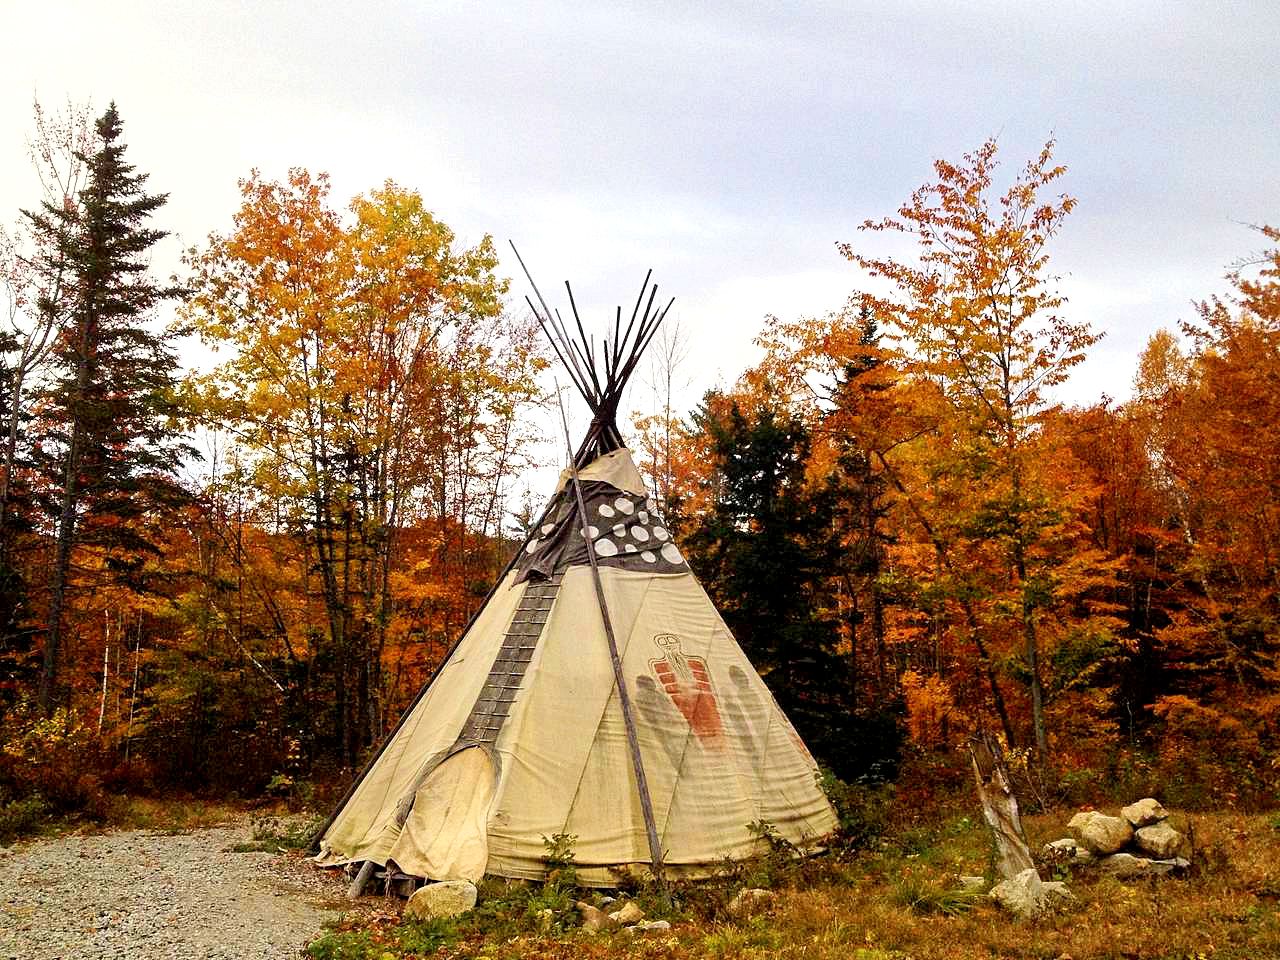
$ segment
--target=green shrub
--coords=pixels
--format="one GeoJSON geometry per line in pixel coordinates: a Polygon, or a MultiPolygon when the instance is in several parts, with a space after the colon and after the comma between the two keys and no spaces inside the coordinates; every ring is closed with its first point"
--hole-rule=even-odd
{"type": "Polygon", "coordinates": [[[46,820],[50,812],[49,807],[38,794],[0,804],[0,843],[8,844],[14,840],[36,833],[46,820]]]}
{"type": "Polygon", "coordinates": [[[329,930],[307,945],[306,954],[313,960],[381,960],[385,957],[425,957],[434,953],[441,947],[455,942],[459,937],[453,921],[437,919],[426,921],[407,921],[395,926],[354,930],[329,930]]]}
{"type": "Polygon", "coordinates": [[[863,849],[877,844],[887,830],[895,793],[893,784],[864,782],[846,783],[824,768],[819,775],[819,785],[835,809],[839,823],[837,840],[848,849],[863,849]]]}
{"type": "Polygon", "coordinates": [[[382,950],[373,940],[370,931],[328,931],[308,945],[305,952],[313,960],[372,960],[381,956],[382,950]]]}

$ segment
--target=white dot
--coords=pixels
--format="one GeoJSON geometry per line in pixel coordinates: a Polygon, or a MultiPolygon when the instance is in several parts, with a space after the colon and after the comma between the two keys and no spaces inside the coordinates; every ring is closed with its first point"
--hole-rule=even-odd
{"type": "Polygon", "coordinates": [[[531,554],[535,553],[540,547],[540,541],[536,539],[529,542],[525,549],[526,553],[531,554]]]}
{"type": "Polygon", "coordinates": [[[546,523],[541,526],[541,531],[544,535],[552,532],[555,528],[555,523],[546,523]]]}
{"type": "Polygon", "coordinates": [[[640,510],[637,516],[638,520],[643,523],[648,523],[650,519],[650,516],[648,512],[644,510],[640,510]]]}
{"type": "Polygon", "coordinates": [[[670,543],[666,543],[661,549],[662,557],[668,562],[674,564],[679,564],[683,562],[682,556],[674,544],[670,543]]]}
{"type": "Polygon", "coordinates": [[[598,512],[601,517],[608,518],[612,518],[615,514],[615,510],[607,504],[603,504],[598,507],[598,512]]]}
{"type": "Polygon", "coordinates": [[[585,537],[585,538],[594,539],[599,536],[600,532],[596,526],[590,525],[584,530],[580,530],[581,535],[585,537]]]}
{"type": "Polygon", "coordinates": [[[612,529],[614,535],[621,538],[626,536],[626,528],[625,524],[620,523],[615,525],[612,529]]]}
{"type": "Polygon", "coordinates": [[[649,538],[649,534],[644,528],[637,525],[632,527],[630,532],[634,539],[640,542],[646,542],[649,538]]]}
{"type": "Polygon", "coordinates": [[[654,537],[660,541],[664,541],[668,539],[669,535],[668,531],[664,528],[660,526],[655,526],[652,531],[654,537]]]}
{"type": "Polygon", "coordinates": [[[626,553],[637,553],[637,548],[634,544],[628,543],[623,546],[626,553]]]}
{"type": "Polygon", "coordinates": [[[596,554],[603,557],[612,557],[618,554],[618,548],[611,540],[603,538],[595,542],[594,546],[596,554]]]}
{"type": "Polygon", "coordinates": [[[629,500],[620,496],[614,501],[614,505],[622,514],[629,516],[634,512],[635,508],[634,504],[629,500]]]}
{"type": "Polygon", "coordinates": [[[652,563],[656,562],[657,557],[653,552],[645,550],[641,553],[641,557],[645,562],[652,563]]]}

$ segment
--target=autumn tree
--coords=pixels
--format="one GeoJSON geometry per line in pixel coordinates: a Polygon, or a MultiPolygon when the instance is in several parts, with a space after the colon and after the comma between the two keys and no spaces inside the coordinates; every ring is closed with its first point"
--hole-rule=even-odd
{"type": "Polygon", "coordinates": [[[113,103],[96,123],[94,152],[76,156],[85,165],[86,181],[76,204],[48,199],[28,218],[41,239],[39,272],[66,275],[65,288],[44,286],[37,306],[44,317],[57,317],[60,326],[52,350],[53,373],[43,395],[37,457],[46,476],[55,543],[39,700],[45,712],[52,709],[58,697],[57,682],[73,556],[78,545],[92,547],[102,555],[113,578],[135,577],[154,548],[155,507],[182,499],[172,475],[188,450],[174,438],[178,410],[172,397],[176,360],[168,339],[148,325],[155,307],[182,294],[179,287],[159,283],[150,276],[149,253],[166,234],[147,225],[167,198],[145,192],[147,176],[126,162],[120,117],[113,103]]]}
{"type": "Polygon", "coordinates": [[[501,298],[507,284],[494,275],[498,259],[488,236],[472,249],[459,246],[452,232],[426,209],[419,194],[391,183],[351,202],[349,220],[329,205],[329,180],[294,169],[286,182],[269,182],[256,173],[241,184],[243,202],[231,234],[212,236],[206,249],[191,256],[196,293],[186,313],[208,343],[233,353],[204,383],[199,402],[210,422],[232,430],[241,472],[271,531],[295,538],[303,593],[320,597],[325,637],[288,637],[287,649],[328,679],[333,708],[330,740],[334,754],[349,763],[382,730],[388,707],[382,671],[389,638],[406,627],[396,614],[420,603],[446,611],[442,630],[457,629],[463,616],[447,593],[488,577],[487,564],[475,565],[501,519],[501,482],[524,454],[519,412],[537,396],[531,376],[540,361],[530,331],[504,319],[501,298]],[[430,587],[397,570],[407,528],[433,524],[430,587]]]}
{"type": "Polygon", "coordinates": [[[690,496],[690,471],[681,462],[683,415],[677,404],[678,393],[691,385],[685,370],[690,354],[688,332],[676,318],[668,325],[662,325],[648,350],[649,368],[646,379],[651,395],[650,414],[633,414],[632,420],[637,433],[638,465],[646,475],[663,515],[674,531],[679,532],[684,499],[690,496]]]}
{"type": "Polygon", "coordinates": [[[1280,275],[1280,231],[1266,226],[1258,229],[1271,247],[1230,271],[1231,294],[1200,303],[1197,318],[1183,327],[1191,347],[1185,355],[1169,334],[1153,337],[1141,359],[1135,408],[1166,505],[1168,552],[1177,562],[1175,587],[1167,598],[1166,623],[1154,630],[1166,684],[1153,709],[1166,723],[1172,745],[1189,730],[1205,741],[1195,748],[1202,761],[1214,755],[1258,770],[1266,751],[1256,732],[1274,729],[1280,706],[1275,687],[1280,678],[1280,496],[1280,275]]]}
{"type": "Polygon", "coordinates": [[[1034,741],[1042,758],[1048,755],[1042,664],[1042,622],[1053,606],[1057,574],[1045,548],[1060,520],[1059,493],[1033,465],[1045,456],[1037,441],[1037,427],[1053,406],[1050,391],[1062,383],[1098,337],[1086,325],[1065,319],[1049,266],[1047,246],[1076,204],[1070,196],[1042,197],[1066,170],[1053,162],[1051,141],[1002,194],[993,193],[998,147],[990,140],[958,163],[936,161],[937,180],[918,189],[895,216],[863,223],[862,230],[912,237],[919,253],[914,261],[861,252],[849,243],[839,245],[842,253],[874,278],[885,278],[893,292],[886,295],[863,293],[859,300],[890,326],[899,343],[904,371],[936,388],[943,401],[941,430],[949,437],[945,461],[936,465],[965,486],[964,496],[930,521],[930,536],[945,564],[954,567],[956,551],[979,545],[999,548],[1001,572],[981,583],[970,581],[962,587],[971,603],[978,589],[987,621],[969,624],[978,640],[1010,619],[1021,636],[1022,672],[1030,697],[1034,741]]]}

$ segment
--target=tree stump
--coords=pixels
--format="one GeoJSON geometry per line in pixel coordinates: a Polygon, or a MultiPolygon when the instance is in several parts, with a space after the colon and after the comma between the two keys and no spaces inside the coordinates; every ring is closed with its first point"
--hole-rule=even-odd
{"type": "Polygon", "coordinates": [[[968,744],[979,797],[986,821],[992,832],[997,853],[996,868],[1003,879],[1010,880],[1034,865],[1021,822],[1017,801],[1012,789],[999,742],[983,730],[970,738],[968,744]]]}

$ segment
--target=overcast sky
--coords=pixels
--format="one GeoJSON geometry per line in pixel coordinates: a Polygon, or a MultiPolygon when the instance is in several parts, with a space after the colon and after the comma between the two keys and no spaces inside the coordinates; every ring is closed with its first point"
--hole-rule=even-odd
{"type": "MultiPolygon", "coordinates": [[[[1127,394],[1136,355],[1151,332],[1190,316],[1189,301],[1221,290],[1225,266],[1258,245],[1245,222],[1280,222],[1277,134],[1280,130],[1280,3],[1181,2],[761,3],[449,3],[7,2],[0,5],[5,36],[0,111],[0,220],[33,203],[36,188],[25,155],[33,95],[52,107],[68,99],[120,106],[131,160],[172,197],[158,220],[188,245],[228,226],[237,202],[236,181],[254,166],[277,178],[293,164],[331,172],[339,202],[390,179],[421,190],[429,206],[466,241],[515,238],[545,292],[566,278],[600,321],[632,297],[648,266],[692,339],[690,399],[717,382],[731,382],[756,355],[750,344],[767,312],[790,318],[838,309],[860,278],[834,249],[839,240],[882,242],[855,230],[864,219],[889,214],[930,175],[934,157],[955,158],[995,135],[1010,175],[1052,134],[1079,206],[1051,251],[1073,314],[1107,333],[1064,396],[1076,402],[1127,394]]],[[[503,272],[519,270],[508,253],[503,272]]]]}

